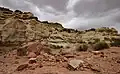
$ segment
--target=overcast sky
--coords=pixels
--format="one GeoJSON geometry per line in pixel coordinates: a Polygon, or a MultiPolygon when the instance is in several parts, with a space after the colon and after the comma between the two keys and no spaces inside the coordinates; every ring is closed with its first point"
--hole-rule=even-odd
{"type": "Polygon", "coordinates": [[[100,27],[104,26],[115,27],[120,30],[120,0],[0,0],[0,6],[2,6],[7,7],[14,10],[18,9],[24,11],[29,11],[33,13],[34,13],[35,16],[39,17],[39,20],[46,20],[54,22],[58,22],[62,23],[64,27],[71,28],[77,28],[84,30],[82,29],[86,29],[94,27],[100,27]]]}

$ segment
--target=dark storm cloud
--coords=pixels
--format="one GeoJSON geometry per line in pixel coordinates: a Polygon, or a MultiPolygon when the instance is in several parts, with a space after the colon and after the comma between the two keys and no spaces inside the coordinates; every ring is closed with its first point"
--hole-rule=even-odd
{"type": "Polygon", "coordinates": [[[85,29],[93,27],[103,27],[101,26],[117,27],[119,30],[120,26],[119,27],[120,19],[120,0],[0,0],[0,6],[3,6],[8,7],[12,9],[19,9],[25,11],[29,11],[33,13],[37,16],[38,16],[40,20],[46,20],[55,22],[59,22],[63,24],[64,27],[73,28],[85,29]]]}
{"type": "Polygon", "coordinates": [[[36,4],[40,7],[47,5],[49,5],[53,7],[57,10],[60,11],[61,9],[61,11],[65,10],[65,6],[68,0],[29,0],[36,4]]]}
{"type": "MultiPolygon", "coordinates": [[[[81,2],[80,2],[76,5],[74,10],[78,13],[78,16],[80,14],[89,13],[90,15],[93,14],[97,16],[98,14],[110,11],[117,8],[120,8],[120,0],[81,0],[81,2]]],[[[93,15],[93,17],[94,17],[94,16],[93,15]]]]}

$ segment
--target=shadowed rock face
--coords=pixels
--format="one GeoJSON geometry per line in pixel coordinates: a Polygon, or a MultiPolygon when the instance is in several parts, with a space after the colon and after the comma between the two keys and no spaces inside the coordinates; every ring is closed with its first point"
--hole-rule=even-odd
{"type": "Polygon", "coordinates": [[[13,11],[7,8],[1,7],[0,8],[0,12],[13,12],[13,11]]]}

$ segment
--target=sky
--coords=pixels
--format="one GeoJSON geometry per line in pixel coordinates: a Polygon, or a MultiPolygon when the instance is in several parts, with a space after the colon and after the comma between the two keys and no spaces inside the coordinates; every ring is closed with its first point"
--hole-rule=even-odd
{"type": "Polygon", "coordinates": [[[58,22],[62,24],[63,24],[64,27],[69,28],[79,29],[82,30],[91,28],[106,27],[114,27],[118,29],[120,32],[120,0],[0,0],[0,6],[3,6],[9,8],[13,10],[19,10],[32,12],[34,15],[38,17],[40,21],[46,20],[52,22],[58,22]]]}

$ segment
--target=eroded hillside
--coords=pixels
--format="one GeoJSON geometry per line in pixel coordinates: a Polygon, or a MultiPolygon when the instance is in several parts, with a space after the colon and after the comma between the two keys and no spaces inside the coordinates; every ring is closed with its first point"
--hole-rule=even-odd
{"type": "Polygon", "coordinates": [[[81,74],[119,74],[120,72],[119,68],[120,66],[120,52],[119,48],[120,44],[120,34],[118,34],[118,31],[114,28],[103,27],[101,28],[96,29],[92,28],[88,30],[83,31],[72,29],[64,28],[61,23],[56,23],[45,21],[41,21],[30,12],[23,12],[19,10],[12,11],[12,10],[6,8],[0,7],[0,74],[81,74]],[[102,49],[106,49],[107,50],[102,50],[102,49]]]}
{"type": "Polygon", "coordinates": [[[91,47],[94,44],[98,42],[103,41],[107,42],[109,44],[115,45],[117,46],[119,43],[120,42],[115,43],[117,42],[114,43],[115,40],[120,40],[120,36],[117,31],[117,30],[113,28],[109,28],[105,27],[96,29],[93,28],[88,30],[82,31],[80,31],[72,29],[63,28],[63,26],[61,24],[57,23],[53,23],[46,21],[39,21],[37,17],[36,17],[30,12],[23,12],[19,10],[17,10],[13,11],[6,8],[2,8],[1,6],[0,11],[0,40],[4,45],[4,43],[11,44],[15,44],[20,45],[18,44],[26,43],[31,41],[35,41],[36,40],[46,42],[51,49],[65,49],[72,48],[73,50],[76,49],[72,47],[75,47],[77,45],[84,44],[91,47]]]}

